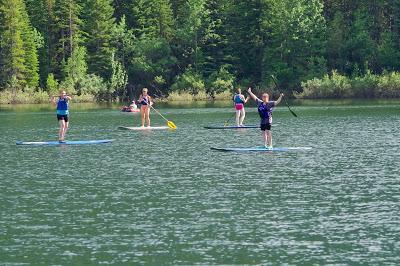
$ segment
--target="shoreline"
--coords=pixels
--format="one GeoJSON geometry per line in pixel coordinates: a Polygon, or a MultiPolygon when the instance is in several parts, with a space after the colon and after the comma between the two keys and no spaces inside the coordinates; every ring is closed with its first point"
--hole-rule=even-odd
{"type": "MultiPolygon", "coordinates": [[[[217,95],[214,100],[210,97],[205,95],[191,95],[187,93],[183,94],[172,94],[165,98],[154,98],[155,103],[171,105],[186,105],[202,103],[212,104],[218,102],[230,102],[233,94],[224,93],[221,95],[217,95]]],[[[349,97],[348,98],[340,97],[335,98],[331,97],[325,97],[316,98],[312,97],[308,98],[292,97],[286,97],[289,101],[294,103],[299,102],[316,102],[320,101],[327,102],[343,102],[366,101],[400,101],[400,97],[349,97]]],[[[50,104],[50,99],[48,96],[44,96],[41,91],[40,99],[33,97],[27,97],[26,95],[22,95],[23,100],[6,100],[10,98],[4,99],[2,93],[0,93],[0,106],[12,106],[35,105],[43,105],[50,104]]],[[[111,101],[113,102],[96,101],[94,95],[84,95],[80,96],[74,96],[73,101],[74,104],[83,104],[106,105],[126,105],[129,101],[111,101]]]]}
{"type": "MultiPolygon", "coordinates": [[[[400,98],[383,98],[367,99],[353,98],[351,99],[290,99],[289,103],[291,107],[322,106],[328,107],[337,106],[366,105],[387,105],[387,104],[396,106],[400,105],[400,98]]],[[[214,100],[178,101],[156,101],[158,108],[231,108],[231,100],[219,100],[214,100]]],[[[125,104],[116,102],[109,103],[103,102],[73,102],[71,107],[76,111],[87,110],[96,110],[100,109],[109,110],[120,111],[120,108],[125,104]]],[[[45,111],[52,110],[55,108],[49,103],[33,103],[11,104],[0,104],[0,111],[20,110],[23,111],[35,111],[39,109],[45,111]]],[[[249,109],[255,106],[252,102],[246,105],[249,109]]],[[[280,107],[285,107],[285,105],[281,105],[280,107]]]]}

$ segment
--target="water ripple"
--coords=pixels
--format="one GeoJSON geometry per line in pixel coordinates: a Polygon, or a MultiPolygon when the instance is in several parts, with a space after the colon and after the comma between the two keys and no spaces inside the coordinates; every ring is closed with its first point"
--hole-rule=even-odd
{"type": "MultiPolygon", "coordinates": [[[[396,264],[400,262],[398,237],[400,215],[398,205],[400,197],[398,125],[400,121],[391,108],[359,107],[303,107],[296,109],[302,114],[299,119],[293,119],[284,108],[279,108],[275,115],[274,138],[275,146],[312,146],[312,151],[269,154],[234,154],[209,151],[210,146],[259,146],[262,139],[258,129],[232,131],[204,130],[202,125],[219,124],[230,116],[229,109],[219,108],[197,109],[166,109],[165,114],[178,125],[178,131],[130,132],[115,129],[120,125],[138,125],[139,117],[122,115],[112,111],[74,113],[69,139],[116,139],[111,145],[50,147],[16,147],[15,140],[52,140],[57,133],[57,122],[46,113],[2,113],[0,127],[1,168],[0,189],[0,262],[7,265],[42,264],[261,264],[396,264]]],[[[258,119],[254,110],[248,110],[248,124],[257,123],[258,119]]],[[[166,123],[158,117],[153,117],[153,125],[166,123]]]]}

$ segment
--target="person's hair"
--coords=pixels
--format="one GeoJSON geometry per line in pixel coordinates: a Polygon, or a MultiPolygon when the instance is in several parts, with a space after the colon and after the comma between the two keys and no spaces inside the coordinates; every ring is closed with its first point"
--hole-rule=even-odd
{"type": "Polygon", "coordinates": [[[147,93],[148,91],[148,89],[146,87],[142,89],[142,92],[146,91],[147,93]]]}
{"type": "Polygon", "coordinates": [[[267,93],[263,93],[262,96],[263,98],[264,96],[269,98],[269,94],[267,93]]]}
{"type": "Polygon", "coordinates": [[[241,93],[241,88],[239,86],[236,90],[237,93],[241,93]]]}

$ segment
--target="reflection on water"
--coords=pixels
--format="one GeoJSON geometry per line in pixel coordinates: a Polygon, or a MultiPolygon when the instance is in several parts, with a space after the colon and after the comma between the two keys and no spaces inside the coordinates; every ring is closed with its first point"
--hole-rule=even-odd
{"type": "MultiPolygon", "coordinates": [[[[258,129],[223,131],[202,129],[203,125],[220,124],[232,115],[229,107],[199,109],[179,108],[161,108],[162,113],[178,126],[178,130],[139,132],[116,130],[118,126],[139,125],[140,116],[128,116],[103,107],[91,110],[77,109],[71,111],[71,127],[68,139],[115,139],[114,143],[103,145],[49,147],[19,147],[14,144],[16,140],[51,140],[57,135],[57,122],[51,109],[17,112],[10,110],[0,115],[0,148],[1,154],[0,199],[1,212],[0,227],[0,263],[5,264],[161,264],[397,264],[400,260],[398,240],[400,214],[397,206],[399,201],[400,179],[398,174],[400,105],[393,105],[376,107],[367,105],[345,107],[303,106],[297,108],[299,119],[293,118],[284,106],[277,108],[273,118],[277,124],[273,129],[275,147],[311,146],[314,150],[271,154],[241,154],[213,152],[208,147],[244,146],[258,146],[262,140],[258,129]]],[[[248,108],[247,124],[258,123],[258,118],[254,108],[248,108]]],[[[166,124],[161,118],[153,116],[152,125],[166,124]]]]}

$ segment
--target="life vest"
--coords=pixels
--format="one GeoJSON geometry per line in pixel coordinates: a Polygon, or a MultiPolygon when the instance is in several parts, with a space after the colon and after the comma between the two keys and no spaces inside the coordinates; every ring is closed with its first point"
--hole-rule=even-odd
{"type": "Polygon", "coordinates": [[[69,107],[68,100],[64,98],[59,97],[61,98],[58,99],[57,106],[57,114],[62,115],[68,115],[69,111],[68,109],[69,107]]]}
{"type": "Polygon", "coordinates": [[[244,102],[240,96],[240,94],[235,94],[233,98],[234,103],[237,104],[241,104],[239,103],[244,104],[244,102]]]}
{"type": "Polygon", "coordinates": [[[140,102],[141,105],[149,105],[150,103],[150,96],[146,95],[148,96],[143,97],[142,95],[142,100],[140,102]]]}

